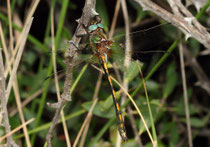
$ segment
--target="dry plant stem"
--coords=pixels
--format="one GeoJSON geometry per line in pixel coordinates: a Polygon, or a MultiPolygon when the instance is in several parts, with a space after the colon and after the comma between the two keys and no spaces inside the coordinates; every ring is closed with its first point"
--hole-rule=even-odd
{"type": "Polygon", "coordinates": [[[190,66],[195,74],[198,80],[197,84],[195,85],[199,86],[205,90],[208,94],[209,96],[210,94],[210,82],[209,78],[205,73],[202,68],[199,64],[194,56],[190,51],[188,48],[184,47],[184,56],[186,57],[187,61],[190,65],[190,66]]]}
{"type": "Polygon", "coordinates": [[[112,38],[113,34],[114,34],[114,30],[116,25],[117,19],[119,13],[120,5],[120,0],[117,0],[115,8],[115,10],[112,22],[111,27],[108,38],[110,38],[108,39],[112,38]]]}
{"type": "MultiPolygon", "coordinates": [[[[61,117],[64,131],[66,143],[67,143],[67,147],[71,147],[70,138],[68,132],[67,126],[65,120],[65,116],[63,110],[61,110],[61,117]]],[[[55,80],[57,94],[58,100],[58,102],[61,98],[59,86],[58,79],[57,70],[56,63],[55,50],[55,46],[53,48],[53,53],[54,51],[53,55],[54,57],[53,56],[54,62],[53,60],[55,67],[54,65],[55,80]]],[[[56,45],[54,43],[52,44],[56,45]]],[[[52,22],[51,24],[53,24],[52,22]]]]}
{"type": "MultiPolygon", "coordinates": [[[[193,147],[192,139],[191,126],[190,119],[189,106],[188,102],[187,89],[186,79],[185,72],[184,63],[183,48],[181,40],[180,38],[179,47],[179,51],[180,57],[181,68],[182,82],[184,95],[185,109],[185,110],[187,125],[188,139],[189,147],[193,147]]],[[[181,35],[179,35],[179,39],[180,37],[181,39],[181,35]]]]}
{"type": "MultiPolygon", "coordinates": [[[[54,12],[53,7],[50,12],[51,14],[51,28],[52,44],[52,48],[53,64],[54,75],[55,79],[54,77],[56,87],[56,91],[58,100],[59,102],[61,98],[60,94],[60,91],[58,81],[57,69],[56,62],[55,44],[54,33],[54,15],[53,17],[54,12]]],[[[69,136],[66,124],[63,110],[61,110],[61,116],[64,132],[66,140],[67,146],[67,147],[71,147],[70,139],[69,136]]],[[[49,147],[50,145],[51,147],[51,138],[54,127],[50,127],[50,129],[48,133],[46,139],[49,147]]],[[[58,121],[59,117],[56,118],[58,119],[54,119],[56,120],[52,122],[52,126],[55,126],[58,121]]]]}
{"type": "Polygon", "coordinates": [[[64,84],[64,88],[63,93],[61,96],[61,98],[57,103],[53,104],[48,104],[51,106],[57,109],[53,119],[52,124],[50,127],[48,134],[46,138],[48,146],[51,147],[51,139],[53,130],[55,126],[58,122],[60,115],[61,110],[62,110],[64,105],[69,101],[71,101],[70,90],[72,78],[72,74],[74,65],[74,59],[76,58],[77,54],[77,46],[79,45],[81,38],[76,35],[81,34],[85,34],[85,31],[82,24],[83,24],[86,26],[87,26],[90,20],[97,14],[95,10],[95,6],[96,2],[95,0],[86,0],[82,15],[80,19],[78,21],[79,24],[78,25],[74,35],[72,38],[71,42],[65,52],[65,59],[66,71],[66,75],[64,84]]]}
{"type": "Polygon", "coordinates": [[[90,123],[92,119],[92,115],[93,117],[92,113],[89,118],[90,119],[88,119],[82,134],[80,142],[79,147],[84,147],[85,140],[89,129],[90,123]]]}
{"type": "Polygon", "coordinates": [[[146,85],[143,74],[139,63],[138,66],[139,71],[142,81],[143,85],[146,98],[148,107],[148,110],[150,114],[151,127],[154,128],[152,130],[153,136],[155,141],[153,145],[154,147],[158,147],[158,142],[156,134],[156,132],[154,124],[155,123],[151,123],[154,122],[151,109],[150,103],[147,90],[146,85]]]}
{"type": "MultiPolygon", "coordinates": [[[[27,29],[26,28],[27,23],[28,24],[36,9],[38,5],[40,0],[33,0],[33,1],[30,8],[29,14],[27,16],[26,20],[24,24],[23,30],[27,29]]],[[[14,51],[12,55],[13,55],[10,60],[8,67],[12,65],[13,62],[14,64],[14,60],[15,56],[14,56],[17,52],[19,47],[22,40],[22,38],[24,34],[23,34],[24,32],[22,31],[19,37],[18,38],[18,39],[15,46],[14,51]]],[[[6,72],[6,76],[7,74],[9,72],[6,72]]],[[[5,70],[8,71],[8,69],[5,70]]]]}
{"type": "MultiPolygon", "coordinates": [[[[206,28],[203,27],[189,11],[183,6],[181,2],[172,3],[176,5],[174,6],[173,4],[173,7],[177,6],[175,11],[173,8],[171,9],[174,10],[174,13],[171,13],[162,8],[161,7],[150,0],[134,0],[141,5],[144,10],[148,10],[151,11],[162,18],[163,19],[171,23],[178,28],[186,35],[186,39],[190,37],[192,37],[199,41],[201,43],[207,48],[210,49],[210,35],[206,29],[206,28]],[[177,12],[176,11],[179,11],[179,13],[177,12]],[[184,17],[183,15],[184,13],[184,17]]],[[[169,4],[171,4],[172,5],[169,0],[168,0],[169,4]]]]}
{"type": "Polygon", "coordinates": [[[1,137],[0,140],[1,143],[3,140],[9,136],[10,136],[21,129],[25,126],[29,124],[30,123],[36,119],[33,118],[29,120],[23,124],[11,131],[7,134],[6,135],[1,137]]]}
{"type": "MultiPolygon", "coordinates": [[[[25,122],[24,116],[21,108],[22,107],[21,104],[20,96],[18,88],[18,83],[16,77],[16,75],[14,75],[14,82],[12,83],[14,92],[17,105],[17,106],[19,113],[22,124],[26,123],[25,122]]],[[[6,45],[4,37],[2,33],[2,28],[0,24],[0,31],[2,43],[4,50],[5,57],[6,59],[6,63],[7,67],[9,70],[10,75],[12,75],[11,72],[11,68],[9,64],[8,65],[9,61],[9,55],[6,45]]],[[[30,147],[31,145],[30,146],[30,141],[28,133],[26,126],[23,126],[23,130],[25,135],[27,146],[30,147]]],[[[26,40],[26,38],[24,39],[22,39],[22,41],[26,40]]],[[[28,35],[24,36],[22,37],[28,37],[26,36],[28,35]]]]}
{"type": "Polygon", "coordinates": [[[140,137],[138,133],[138,130],[135,123],[135,119],[132,112],[133,111],[129,105],[127,108],[129,117],[130,119],[131,124],[135,137],[135,139],[139,147],[143,147],[143,145],[140,137]]]}
{"type": "MultiPolygon", "coordinates": [[[[5,88],[6,82],[5,84],[4,69],[3,61],[1,51],[0,49],[0,97],[1,105],[0,109],[1,109],[0,115],[3,115],[3,124],[5,128],[5,130],[7,134],[11,132],[8,116],[7,106],[6,93],[5,88]]],[[[16,145],[11,135],[10,135],[6,137],[7,139],[7,145],[8,147],[19,146],[17,145],[16,145]]]]}
{"type": "Polygon", "coordinates": [[[51,147],[51,139],[53,131],[53,130],[58,122],[58,121],[60,117],[60,113],[63,107],[67,102],[66,100],[60,100],[62,101],[58,101],[60,102],[55,104],[57,104],[57,106],[52,106],[51,104],[47,104],[50,105],[52,107],[56,108],[56,112],[52,121],[52,123],[48,132],[47,137],[46,135],[47,146],[50,147],[51,147]]]}
{"type": "MultiPolygon", "coordinates": [[[[15,75],[13,84],[13,88],[14,92],[17,105],[17,108],[19,112],[20,118],[23,125],[25,122],[24,116],[21,108],[22,107],[21,104],[20,96],[18,87],[18,83],[16,77],[16,75],[15,75]]],[[[2,43],[4,49],[4,53],[6,58],[6,64],[4,64],[8,66],[7,67],[9,70],[10,76],[11,74],[11,68],[9,64],[8,65],[9,61],[9,56],[8,49],[7,49],[5,40],[2,32],[2,28],[0,24],[0,31],[2,43]]],[[[27,146],[30,147],[31,145],[30,146],[30,141],[28,133],[26,126],[23,126],[23,130],[25,135],[27,146]]],[[[6,78],[6,75],[5,76],[6,78]]]]}
{"type": "MultiPolygon", "coordinates": [[[[13,84],[13,88],[14,92],[17,105],[17,108],[19,112],[20,118],[23,125],[25,122],[24,116],[21,108],[22,107],[21,104],[20,96],[18,87],[18,83],[16,77],[16,75],[15,75],[13,84]]],[[[0,24],[0,33],[3,47],[6,61],[7,68],[9,69],[10,76],[11,74],[11,68],[9,64],[8,65],[9,61],[9,56],[8,49],[7,49],[5,40],[3,34],[2,26],[0,24]]],[[[26,140],[27,146],[30,147],[31,145],[30,146],[30,141],[28,133],[26,126],[23,126],[24,135],[26,140]]],[[[12,53],[12,50],[11,51],[12,53]]],[[[6,75],[5,76],[6,78],[6,75]]]]}
{"type": "Polygon", "coordinates": [[[78,22],[79,23],[70,43],[68,47],[65,52],[65,56],[66,72],[66,76],[64,84],[64,88],[63,93],[61,97],[62,99],[66,99],[71,101],[71,97],[69,92],[71,84],[72,76],[72,70],[74,61],[74,57],[78,56],[77,55],[77,47],[75,46],[79,46],[80,40],[81,42],[81,37],[78,37],[78,35],[82,35],[86,34],[86,32],[83,26],[83,25],[87,26],[89,22],[94,16],[98,14],[95,10],[95,8],[96,0],[86,0],[82,15],[78,22]]]}
{"type": "Polygon", "coordinates": [[[13,51],[13,42],[14,38],[13,40],[12,26],[12,18],[11,20],[12,16],[11,13],[10,0],[7,0],[7,4],[8,8],[7,7],[8,13],[9,24],[9,28],[10,42],[10,48],[11,54],[13,51]]]}
{"type": "MultiPolygon", "coordinates": [[[[112,38],[114,33],[117,20],[119,12],[120,6],[120,0],[117,0],[115,8],[115,10],[112,22],[110,31],[109,32],[109,37],[107,38],[111,39],[112,38]]],[[[117,69],[117,67],[116,63],[113,63],[113,68],[116,74],[118,81],[120,81],[121,84],[122,82],[122,80],[120,74],[119,69],[117,69]]]]}
{"type": "MultiPolygon", "coordinates": [[[[24,117],[21,109],[21,105],[20,98],[17,86],[17,82],[15,83],[14,84],[12,83],[16,81],[13,81],[16,76],[16,72],[21,58],[21,56],[23,52],[24,47],[27,37],[28,34],[33,20],[33,19],[32,17],[27,25],[26,23],[26,26],[24,30],[22,31],[24,32],[22,40],[20,44],[20,46],[17,57],[15,61],[15,63],[10,77],[9,82],[7,89],[6,98],[6,103],[7,103],[11,89],[12,85],[13,84],[14,89],[16,97],[17,104],[18,106],[18,110],[19,110],[22,123],[25,123],[24,117]]],[[[27,131],[27,129],[24,125],[24,132],[26,136],[27,145],[30,146],[30,141],[27,131]]],[[[8,55],[6,55],[7,57],[7,62],[8,60],[8,55]]],[[[11,71],[10,67],[9,67],[10,71],[11,71]]],[[[7,65],[9,66],[10,66],[11,65],[7,65]]],[[[4,75],[4,72],[3,73],[4,75]]]]}
{"type": "Polygon", "coordinates": [[[20,44],[19,51],[18,49],[17,57],[16,57],[12,71],[12,73],[9,80],[6,92],[7,92],[6,94],[6,98],[8,102],[9,95],[12,87],[12,82],[13,84],[14,80],[18,66],[20,62],[21,57],[24,49],[24,47],[27,37],[28,34],[33,20],[33,19],[32,17],[26,26],[25,29],[23,29],[24,34],[23,35],[22,40],[20,44]]]}
{"type": "MultiPolygon", "coordinates": [[[[92,117],[92,113],[91,113],[88,121],[84,129],[81,140],[79,146],[79,147],[83,147],[84,145],[84,144],[86,137],[89,127],[92,117]]],[[[92,100],[94,101],[97,97],[100,89],[102,77],[104,75],[100,72],[99,71],[99,75],[95,88],[96,86],[92,100]]]]}
{"type": "MultiPolygon", "coordinates": [[[[16,104],[17,102],[17,107],[20,117],[22,125],[23,124],[25,124],[25,120],[22,108],[21,100],[19,91],[18,84],[16,76],[15,76],[13,85],[13,89],[15,94],[16,104]]],[[[30,140],[28,132],[26,125],[24,125],[23,128],[24,135],[26,140],[27,147],[31,147],[30,140]]]]}
{"type": "MultiPolygon", "coordinates": [[[[35,92],[35,93],[28,97],[22,102],[21,107],[22,109],[24,107],[29,103],[43,92],[43,89],[40,89],[35,92]]],[[[15,109],[11,111],[9,115],[12,117],[18,112],[17,108],[15,108],[15,109]]]]}
{"type": "MultiPolygon", "coordinates": [[[[43,91],[43,87],[42,89],[40,89],[35,92],[24,100],[21,105],[21,107],[24,107],[28,104],[34,99],[38,97],[43,91]]],[[[17,107],[16,109],[15,107],[13,111],[12,109],[9,115],[12,117],[16,114],[18,110],[17,111],[17,107]]],[[[58,75],[58,81],[62,76],[63,78],[63,75],[62,73],[59,77],[58,75]]]]}
{"type": "Polygon", "coordinates": [[[92,116],[92,111],[96,104],[98,100],[97,98],[96,98],[93,103],[89,111],[87,116],[86,116],[85,120],[82,125],[82,127],[81,127],[79,132],[75,140],[73,147],[77,147],[76,146],[78,142],[82,132],[83,132],[84,128],[89,120],[90,120],[91,114],[92,116]]]}

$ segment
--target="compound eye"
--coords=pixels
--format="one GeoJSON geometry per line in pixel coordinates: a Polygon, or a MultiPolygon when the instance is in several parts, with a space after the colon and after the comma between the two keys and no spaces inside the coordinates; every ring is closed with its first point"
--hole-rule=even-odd
{"type": "Polygon", "coordinates": [[[91,25],[88,27],[88,31],[89,33],[96,30],[98,27],[97,25],[91,25]]]}
{"type": "Polygon", "coordinates": [[[100,28],[104,29],[104,25],[100,23],[99,23],[96,25],[100,28]]]}

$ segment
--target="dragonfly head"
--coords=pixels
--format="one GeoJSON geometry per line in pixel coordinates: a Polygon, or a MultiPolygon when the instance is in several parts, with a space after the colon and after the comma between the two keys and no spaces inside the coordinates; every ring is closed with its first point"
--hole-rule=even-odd
{"type": "Polygon", "coordinates": [[[103,20],[99,17],[101,16],[95,16],[94,18],[90,23],[89,27],[88,28],[88,32],[91,33],[97,30],[98,29],[104,29],[104,27],[102,23],[101,25],[101,20],[103,20]]]}
{"type": "Polygon", "coordinates": [[[93,24],[88,27],[88,32],[91,33],[97,30],[98,29],[104,29],[104,28],[103,24],[99,23],[97,24],[93,24]]]}

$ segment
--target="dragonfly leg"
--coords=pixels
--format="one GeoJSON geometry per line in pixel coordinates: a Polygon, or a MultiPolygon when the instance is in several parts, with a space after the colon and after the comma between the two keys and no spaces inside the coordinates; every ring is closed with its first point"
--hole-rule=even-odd
{"type": "Polygon", "coordinates": [[[80,47],[75,44],[71,39],[69,42],[68,40],[68,43],[73,45],[76,49],[80,50],[80,47]]]}

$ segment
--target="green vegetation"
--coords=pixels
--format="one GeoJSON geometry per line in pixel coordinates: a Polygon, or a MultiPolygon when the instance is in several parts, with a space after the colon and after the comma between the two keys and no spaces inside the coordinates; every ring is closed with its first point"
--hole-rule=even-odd
{"type": "MultiPolygon", "coordinates": [[[[129,10],[129,15],[132,32],[136,32],[140,30],[147,30],[139,33],[131,33],[133,52],[131,64],[127,69],[123,66],[120,57],[119,64],[114,65],[112,61],[115,61],[122,52],[113,50],[116,55],[110,55],[108,66],[110,73],[118,82],[123,79],[124,73],[126,81],[130,83],[128,92],[131,96],[139,109],[151,134],[150,138],[148,131],[137,110],[129,98],[122,100],[123,92],[117,82],[113,82],[119,102],[124,101],[120,108],[124,110],[123,113],[128,137],[128,141],[122,144],[123,147],[138,146],[132,124],[136,126],[138,134],[144,146],[152,146],[153,141],[158,142],[158,146],[188,146],[187,127],[185,113],[185,107],[182,84],[182,80],[178,46],[179,42],[178,29],[159,18],[154,13],[147,11],[143,11],[140,6],[132,1],[127,1],[127,7],[129,10]],[[133,110],[132,114],[134,118],[134,122],[131,121],[131,114],[127,112],[129,106],[133,110]],[[140,66],[144,77],[143,81],[139,70],[140,66]],[[135,62],[137,58],[141,62],[135,62]]],[[[55,114],[55,110],[47,105],[47,102],[52,103],[57,103],[57,96],[53,73],[51,22],[50,11],[54,9],[55,42],[56,58],[60,90],[62,94],[65,77],[65,72],[64,53],[69,44],[67,42],[71,39],[78,24],[75,20],[81,17],[84,2],[79,2],[76,0],[58,0],[46,1],[42,0],[39,4],[35,11],[31,30],[16,75],[21,103],[23,106],[22,110],[24,114],[25,121],[35,118],[35,120],[27,126],[31,146],[44,146],[49,128],[55,114]]],[[[96,97],[98,101],[92,111],[91,119],[81,137],[77,146],[82,145],[83,138],[85,146],[107,145],[114,146],[117,141],[117,122],[110,90],[106,78],[100,78],[100,71],[92,66],[92,61],[91,59],[86,62],[77,61],[73,73],[73,78],[70,91],[72,100],[65,105],[64,112],[70,142],[73,145],[78,134],[93,103],[93,98],[97,83],[101,80],[100,89],[96,97]]],[[[194,146],[202,144],[202,146],[208,146],[208,137],[201,131],[209,129],[209,119],[210,115],[209,106],[209,96],[207,91],[203,89],[194,69],[190,64],[188,59],[185,64],[185,69],[192,135],[192,139],[194,146]]],[[[23,28],[24,21],[29,12],[30,2],[23,0],[11,0],[11,9],[13,17],[12,26],[15,44],[23,28]]],[[[183,33],[181,36],[183,44],[191,53],[202,69],[205,75],[209,75],[209,56],[199,56],[205,47],[193,38],[191,38],[185,41],[183,33]]],[[[110,30],[115,8],[115,2],[112,1],[98,0],[96,10],[102,18],[106,33],[110,30]]],[[[7,105],[10,123],[12,130],[22,125],[20,116],[17,110],[17,105],[14,92],[12,89],[7,105]]],[[[9,49],[9,19],[7,13],[7,4],[6,1],[1,4],[0,13],[0,20],[7,45],[9,49]]],[[[66,140],[62,123],[60,118],[59,124],[55,127],[52,138],[52,146],[66,146],[66,140]]],[[[114,38],[116,39],[114,43],[123,42],[125,29],[122,10],[120,9],[115,29],[114,38]]],[[[205,13],[210,4],[210,0],[197,14],[195,7],[188,9],[203,26],[207,26],[207,22],[209,15],[205,13]]],[[[27,146],[25,135],[22,130],[13,134],[13,138],[17,143],[21,142],[23,146],[27,146]]],[[[83,51],[79,52],[78,59],[85,58],[90,47],[86,47],[83,51]],[[81,57],[80,54],[86,54],[81,57]]],[[[0,138],[5,135],[5,129],[0,126],[0,138]]],[[[5,56],[1,39],[0,48],[5,60],[5,56]]],[[[96,67],[100,67],[99,63],[95,63],[96,67]]],[[[10,79],[7,75],[6,82],[10,79]]],[[[5,139],[2,143],[6,143],[5,139]]]]}

